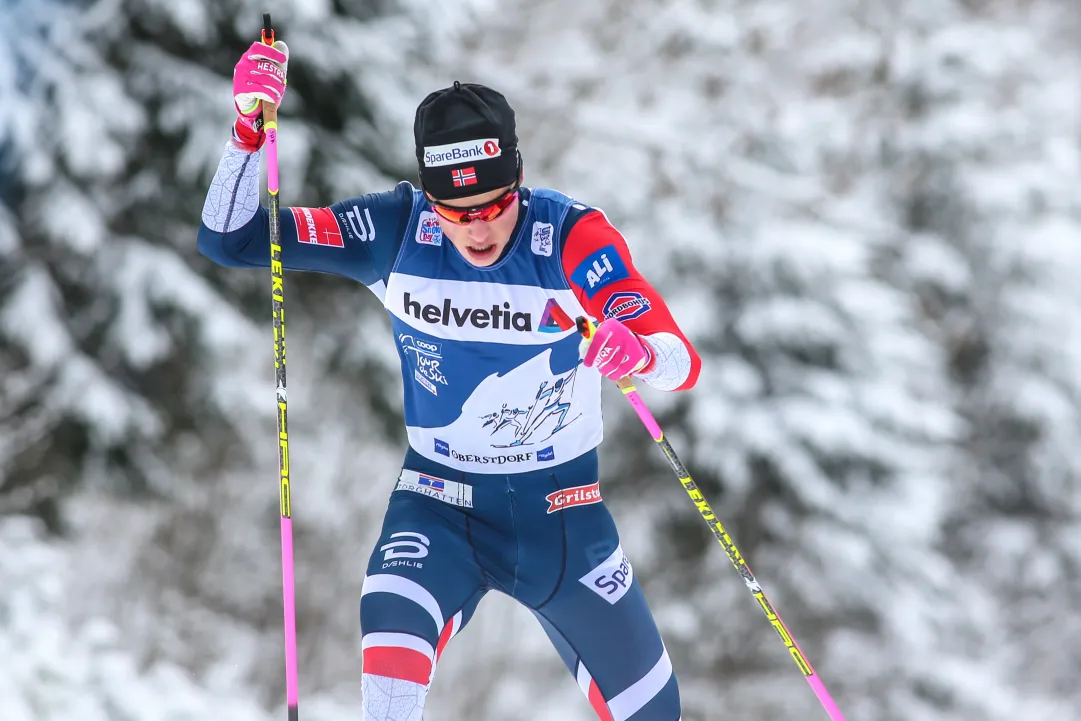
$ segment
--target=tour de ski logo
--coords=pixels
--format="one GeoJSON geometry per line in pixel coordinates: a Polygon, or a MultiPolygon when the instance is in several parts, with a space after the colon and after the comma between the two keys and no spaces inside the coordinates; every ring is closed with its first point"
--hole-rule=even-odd
{"type": "Polygon", "coordinates": [[[400,334],[399,340],[406,356],[411,358],[414,370],[414,380],[423,387],[434,395],[438,395],[438,385],[444,386],[448,385],[447,379],[441,368],[442,362],[441,347],[440,343],[417,338],[409,334],[400,334]]]}
{"type": "MultiPolygon", "coordinates": [[[[523,408],[503,402],[500,408],[481,416],[482,429],[488,429],[493,448],[514,448],[541,444],[580,418],[582,413],[571,416],[573,391],[578,367],[550,381],[546,380],[540,383],[532,403],[523,408]]],[[[539,451],[537,459],[541,461],[554,460],[554,449],[550,446],[539,451]]]]}
{"type": "Polygon", "coordinates": [[[427,211],[421,212],[416,235],[416,242],[420,244],[435,246],[440,246],[442,242],[442,230],[434,213],[427,211]]]}

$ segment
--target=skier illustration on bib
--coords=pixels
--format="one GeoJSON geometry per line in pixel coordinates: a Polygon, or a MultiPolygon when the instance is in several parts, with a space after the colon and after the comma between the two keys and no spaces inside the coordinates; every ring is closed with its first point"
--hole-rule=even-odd
{"type": "MultiPolygon", "coordinates": [[[[579,418],[580,414],[566,421],[572,403],[563,400],[564,390],[571,388],[577,367],[566,376],[558,378],[549,386],[550,380],[541,381],[533,403],[524,412],[514,408],[514,415],[526,415],[525,421],[520,423],[516,419],[512,421],[516,429],[513,442],[506,444],[492,444],[497,448],[521,446],[544,442],[579,418]],[[549,428],[545,428],[546,422],[555,418],[555,423],[549,428]],[[535,437],[546,430],[547,434],[540,438],[535,437]]],[[[504,404],[502,413],[506,413],[506,404],[504,404]]]]}
{"type": "Polygon", "coordinates": [[[517,408],[509,408],[507,403],[503,403],[501,409],[498,411],[482,416],[483,423],[482,428],[486,428],[494,424],[490,435],[494,435],[507,426],[511,426],[517,429],[515,433],[516,437],[523,427],[522,424],[518,419],[519,416],[528,415],[532,406],[524,410],[517,408]]]}
{"type": "MultiPolygon", "coordinates": [[[[702,362],[660,296],[636,267],[626,241],[601,210],[552,189],[527,186],[513,109],[502,94],[484,85],[456,82],[421,99],[413,121],[418,185],[403,180],[391,189],[365,193],[321,207],[283,207],[279,212],[281,259],[285,271],[333,273],[367,287],[389,315],[393,336],[368,342],[394,342],[403,376],[403,417],[407,442],[398,478],[378,477],[359,464],[357,479],[368,495],[387,494],[382,529],[370,552],[359,604],[362,721],[420,721],[438,664],[488,592],[503,593],[530,609],[586,699],[602,721],[679,721],[681,708],[677,678],[643,591],[600,491],[601,382],[629,377],[657,391],[681,391],[695,386],[702,362]],[[588,341],[561,319],[580,315],[599,323],[588,341]],[[531,405],[521,391],[536,388],[531,405]]],[[[233,78],[233,101],[237,116],[203,206],[198,251],[222,266],[265,269],[270,263],[269,213],[259,199],[259,170],[263,144],[262,103],[280,104],[285,96],[289,49],[255,42],[238,61],[233,78]]]]}

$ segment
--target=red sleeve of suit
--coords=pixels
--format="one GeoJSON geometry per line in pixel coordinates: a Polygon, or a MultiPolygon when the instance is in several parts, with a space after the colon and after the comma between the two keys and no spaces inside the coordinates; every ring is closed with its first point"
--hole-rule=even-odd
{"type": "Polygon", "coordinates": [[[700,357],[678,326],[660,295],[634,266],[626,241],[601,211],[589,210],[573,224],[563,243],[562,260],[564,271],[579,301],[589,314],[596,319],[616,318],[636,334],[651,349],[652,359],[637,375],[647,377],[659,371],[656,364],[670,362],[656,352],[663,339],[666,347],[681,343],[685,350],[678,350],[684,365],[689,359],[689,372],[675,390],[689,389],[696,383],[701,367],[700,357]],[[663,335],[652,341],[649,336],[663,335]]]}

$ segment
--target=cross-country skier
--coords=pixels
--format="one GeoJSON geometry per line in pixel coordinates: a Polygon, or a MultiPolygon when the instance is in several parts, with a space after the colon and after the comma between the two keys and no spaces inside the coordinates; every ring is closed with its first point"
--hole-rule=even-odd
{"type": "MultiPolygon", "coordinates": [[[[466,625],[485,592],[498,589],[531,609],[601,720],[677,721],[681,711],[676,679],[650,610],[600,494],[597,448],[602,439],[600,379],[630,376],[660,391],[677,391],[695,385],[701,362],[661,298],[635,267],[626,242],[601,211],[553,190],[525,187],[513,111],[502,94],[481,85],[457,83],[426,96],[416,111],[414,128],[420,188],[409,183],[317,208],[293,207],[281,211],[281,259],[288,270],[334,273],[368,286],[389,312],[404,379],[404,413],[409,446],[367,569],[360,605],[365,721],[419,721],[437,662],[450,639],[466,625]],[[588,345],[563,320],[583,314],[600,322],[588,345]]],[[[221,265],[252,268],[269,266],[268,212],[258,200],[262,102],[282,102],[289,49],[255,43],[236,64],[233,89],[238,118],[206,198],[198,240],[199,251],[221,265]]]]}

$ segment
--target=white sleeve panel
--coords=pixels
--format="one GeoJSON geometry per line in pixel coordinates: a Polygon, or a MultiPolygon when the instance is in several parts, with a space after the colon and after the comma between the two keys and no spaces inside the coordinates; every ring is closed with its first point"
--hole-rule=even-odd
{"type": "Polygon", "coordinates": [[[641,336],[646,340],[653,351],[655,358],[655,364],[652,370],[647,373],[635,376],[656,390],[669,391],[679,388],[687,379],[690,373],[692,364],[690,353],[683,341],[675,334],[664,332],[641,336]]]}
{"type": "Polygon", "coordinates": [[[207,194],[202,213],[202,222],[211,230],[217,232],[230,232],[243,226],[254,217],[260,206],[259,189],[259,153],[241,150],[229,141],[207,194]]]}

